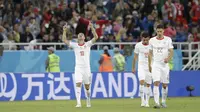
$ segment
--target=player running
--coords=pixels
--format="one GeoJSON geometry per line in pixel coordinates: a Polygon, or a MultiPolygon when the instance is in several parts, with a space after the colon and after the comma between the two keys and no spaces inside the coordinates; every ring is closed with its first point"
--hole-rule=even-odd
{"type": "Polygon", "coordinates": [[[138,59],[138,76],[140,83],[139,90],[141,98],[141,107],[149,107],[149,103],[150,93],[151,89],[150,86],[152,82],[151,74],[150,73],[148,67],[148,62],[149,46],[149,40],[150,38],[148,33],[147,32],[143,32],[141,35],[142,39],[142,41],[136,44],[134,52],[133,66],[132,70],[134,74],[136,70],[135,64],[137,61],[138,59]]]}
{"type": "Polygon", "coordinates": [[[154,108],[160,108],[159,97],[160,97],[159,86],[161,82],[162,84],[162,101],[161,106],[165,108],[166,106],[167,108],[166,101],[167,96],[168,92],[169,76],[169,71],[170,71],[168,63],[171,59],[173,56],[173,47],[171,38],[163,35],[164,32],[163,25],[158,25],[156,30],[157,34],[157,36],[150,39],[149,43],[150,47],[149,54],[149,69],[151,73],[152,71],[152,76],[154,84],[154,88],[153,89],[155,105],[154,108]],[[152,61],[153,58],[153,63],[152,61]]]}
{"type": "Polygon", "coordinates": [[[79,33],[78,36],[78,42],[72,42],[66,39],[67,26],[66,24],[63,28],[63,42],[74,50],[75,54],[75,63],[76,61],[75,68],[75,73],[76,91],[76,95],[77,103],[76,107],[81,107],[81,87],[83,82],[84,84],[86,89],[87,95],[87,107],[91,107],[90,98],[90,91],[91,77],[90,60],[90,50],[91,46],[95,43],[98,38],[97,34],[92,24],[90,22],[89,26],[93,34],[94,38],[91,40],[87,42],[85,42],[85,37],[83,33],[79,33]]]}

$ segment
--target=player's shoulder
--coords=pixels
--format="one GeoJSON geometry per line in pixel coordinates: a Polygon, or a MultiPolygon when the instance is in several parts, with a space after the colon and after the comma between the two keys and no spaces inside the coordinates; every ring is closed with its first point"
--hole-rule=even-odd
{"type": "Polygon", "coordinates": [[[155,37],[150,38],[149,42],[155,41],[157,37],[158,36],[153,36],[155,37]]]}
{"type": "Polygon", "coordinates": [[[79,44],[75,41],[68,41],[73,44],[77,44],[77,45],[79,44]]]}
{"type": "Polygon", "coordinates": [[[140,46],[142,42],[141,41],[137,43],[136,42],[136,46],[140,46]]]}
{"type": "Polygon", "coordinates": [[[172,41],[171,37],[167,36],[164,36],[164,39],[168,41],[172,41]]]}
{"type": "Polygon", "coordinates": [[[78,43],[74,41],[70,41],[69,43],[71,47],[72,46],[74,47],[78,46],[78,43]]]}
{"type": "Polygon", "coordinates": [[[164,36],[165,39],[170,39],[172,38],[168,36],[164,36]]]}
{"type": "Polygon", "coordinates": [[[140,42],[136,43],[136,46],[134,47],[138,47],[137,48],[141,46],[142,44],[141,40],[140,42]]]}

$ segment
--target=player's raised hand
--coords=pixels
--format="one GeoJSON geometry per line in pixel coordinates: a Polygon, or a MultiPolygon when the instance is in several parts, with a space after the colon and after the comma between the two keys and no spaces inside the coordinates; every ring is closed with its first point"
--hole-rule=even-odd
{"type": "Polygon", "coordinates": [[[63,27],[63,31],[65,31],[66,33],[67,29],[67,25],[66,23],[63,27]]]}
{"type": "Polygon", "coordinates": [[[95,34],[95,29],[92,23],[90,21],[89,26],[93,34],[95,34]]]}
{"type": "Polygon", "coordinates": [[[91,29],[95,27],[93,25],[90,21],[89,26],[91,29]]]}

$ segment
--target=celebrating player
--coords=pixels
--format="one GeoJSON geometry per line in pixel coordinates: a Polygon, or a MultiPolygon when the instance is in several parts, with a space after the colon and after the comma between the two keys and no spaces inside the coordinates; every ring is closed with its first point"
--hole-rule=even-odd
{"type": "Polygon", "coordinates": [[[133,67],[132,71],[133,71],[134,74],[136,70],[135,64],[138,59],[138,76],[140,83],[139,90],[141,98],[141,107],[149,107],[149,103],[150,93],[151,89],[150,86],[152,82],[151,74],[150,73],[148,67],[148,62],[149,46],[149,40],[150,38],[148,33],[147,32],[143,32],[141,35],[142,39],[142,41],[136,44],[134,52],[133,67]]]}
{"type": "Polygon", "coordinates": [[[149,54],[149,61],[148,59],[149,65],[149,69],[151,73],[152,71],[152,76],[154,84],[154,89],[153,89],[155,105],[154,108],[160,108],[159,97],[160,96],[159,87],[160,83],[162,83],[162,101],[161,106],[165,108],[166,106],[167,108],[166,101],[167,96],[168,92],[169,76],[169,67],[168,63],[171,59],[173,55],[173,47],[171,38],[163,35],[164,30],[163,29],[163,25],[158,25],[156,30],[157,34],[157,36],[150,39],[149,43],[150,47],[149,54]],[[153,61],[152,63],[152,59],[153,57],[153,61]]]}
{"type": "Polygon", "coordinates": [[[79,33],[78,36],[78,42],[72,42],[66,39],[67,26],[66,24],[63,28],[63,42],[67,45],[74,49],[75,55],[75,63],[76,61],[75,68],[75,73],[76,91],[76,95],[77,103],[76,107],[81,107],[81,87],[82,83],[84,83],[87,93],[87,107],[91,107],[90,100],[90,91],[91,77],[90,60],[90,50],[91,46],[95,43],[98,38],[98,37],[94,28],[92,24],[90,23],[89,25],[94,37],[93,39],[87,42],[85,42],[85,37],[83,33],[79,33]]]}

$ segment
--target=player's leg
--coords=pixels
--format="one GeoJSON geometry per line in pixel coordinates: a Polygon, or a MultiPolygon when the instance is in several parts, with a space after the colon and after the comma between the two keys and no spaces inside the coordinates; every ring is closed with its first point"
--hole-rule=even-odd
{"type": "Polygon", "coordinates": [[[167,97],[168,93],[168,84],[164,84],[163,82],[162,87],[162,101],[161,105],[164,109],[165,108],[167,107],[166,102],[167,97]]]}
{"type": "Polygon", "coordinates": [[[78,83],[76,83],[76,95],[77,103],[76,107],[81,107],[81,87],[82,83],[80,82],[78,83]]]}
{"type": "Polygon", "coordinates": [[[76,89],[76,97],[77,103],[76,107],[81,107],[81,91],[82,81],[82,77],[81,73],[79,69],[75,68],[75,75],[76,89]]]}
{"type": "Polygon", "coordinates": [[[144,88],[145,82],[145,76],[144,69],[143,69],[140,67],[139,66],[138,73],[138,77],[140,82],[139,89],[141,100],[141,107],[144,107],[145,105],[145,93],[144,95],[145,86],[144,88]],[[140,70],[140,68],[141,68],[141,69],[140,70]]]}
{"type": "Polygon", "coordinates": [[[87,101],[86,99],[87,107],[91,107],[90,96],[90,84],[85,84],[86,93],[87,97],[86,95],[87,101]]]}
{"type": "Polygon", "coordinates": [[[149,102],[151,90],[150,84],[147,84],[146,82],[145,91],[145,99],[146,97],[145,102],[145,107],[150,107],[149,104],[149,102]]]}
{"type": "Polygon", "coordinates": [[[149,107],[149,102],[151,90],[152,79],[151,72],[150,74],[148,70],[145,77],[145,96],[146,100],[145,98],[146,102],[145,100],[146,104],[145,107],[149,107]]]}
{"type": "Polygon", "coordinates": [[[161,75],[160,68],[155,65],[152,67],[152,76],[154,84],[153,92],[154,96],[155,105],[154,108],[160,108],[159,98],[160,96],[159,88],[160,82],[160,77],[161,75]]]}
{"type": "Polygon", "coordinates": [[[167,107],[166,102],[167,97],[168,93],[168,89],[169,79],[169,71],[170,71],[168,66],[166,66],[166,67],[162,69],[162,73],[163,72],[161,77],[162,89],[162,104],[161,102],[162,107],[166,108],[167,107]]]}
{"type": "Polygon", "coordinates": [[[154,86],[153,90],[154,96],[155,106],[153,107],[158,108],[160,107],[160,105],[159,101],[160,95],[159,89],[160,81],[154,81],[154,86]]]}
{"type": "Polygon", "coordinates": [[[141,106],[144,107],[145,105],[145,95],[144,91],[145,89],[144,84],[145,86],[145,80],[140,80],[139,90],[141,98],[141,106]]]}
{"type": "Polygon", "coordinates": [[[91,78],[91,74],[90,69],[86,69],[83,76],[83,81],[85,85],[86,93],[86,99],[87,97],[86,104],[87,102],[87,107],[91,107],[90,96],[90,92],[91,78]]]}

